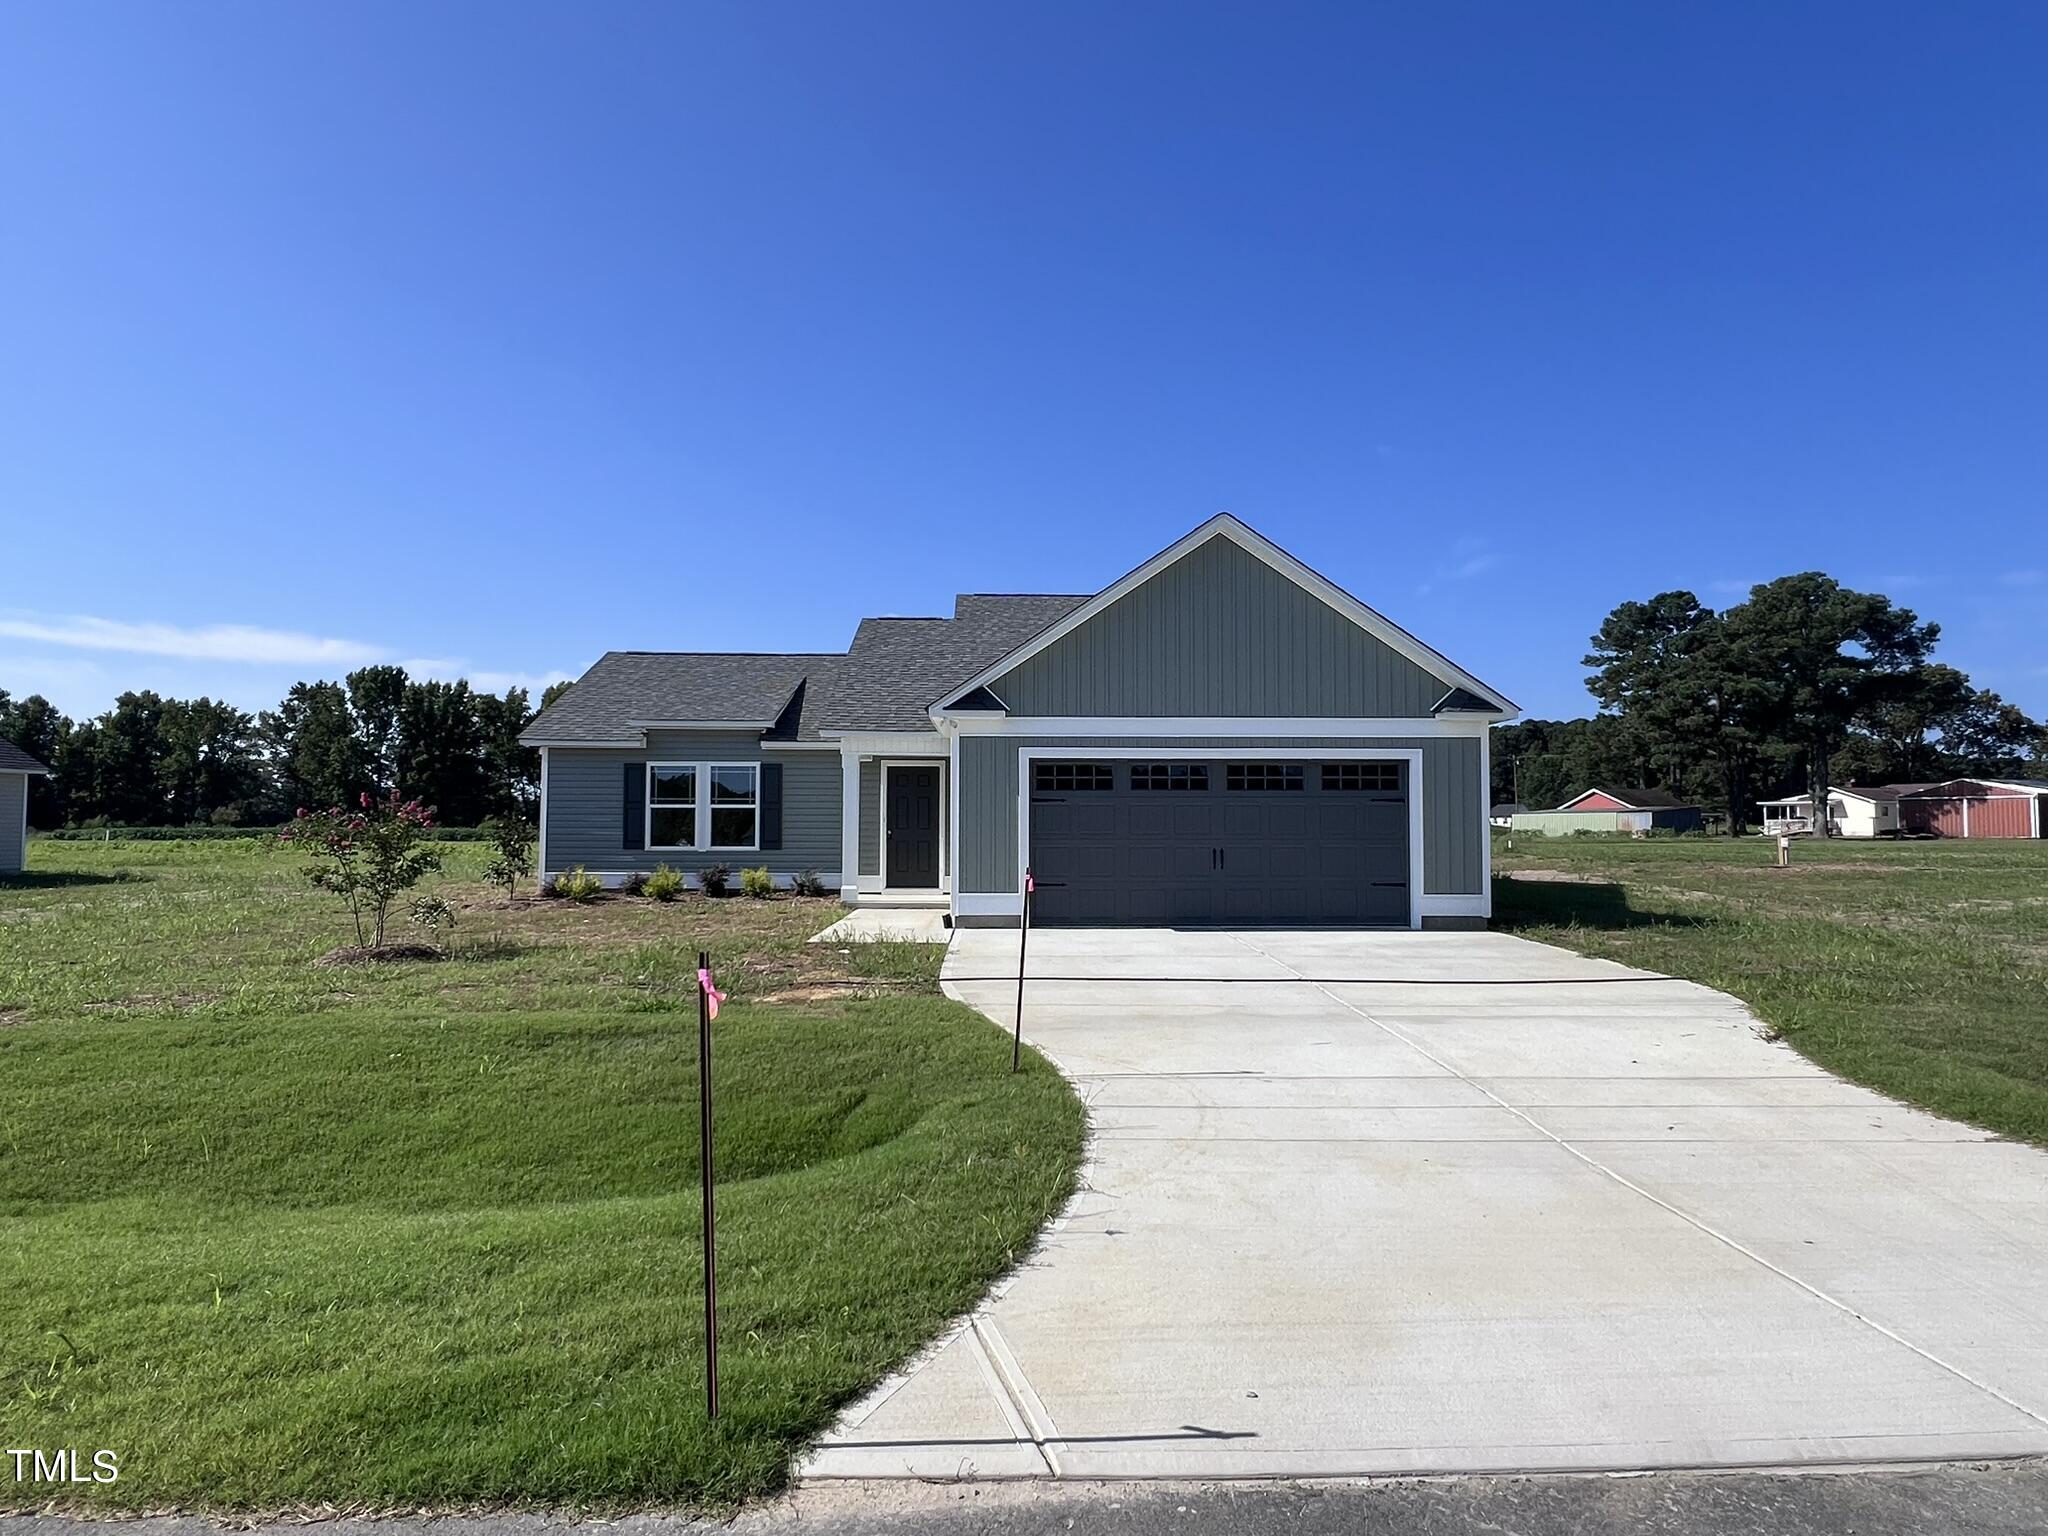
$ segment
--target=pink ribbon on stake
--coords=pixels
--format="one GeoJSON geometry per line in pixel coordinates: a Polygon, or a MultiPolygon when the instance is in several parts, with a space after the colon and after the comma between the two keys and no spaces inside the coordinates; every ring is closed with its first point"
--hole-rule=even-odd
{"type": "Polygon", "coordinates": [[[700,988],[707,1000],[708,1016],[712,1021],[717,1018],[720,1005],[728,995],[715,987],[710,969],[700,968],[697,973],[700,988]]]}

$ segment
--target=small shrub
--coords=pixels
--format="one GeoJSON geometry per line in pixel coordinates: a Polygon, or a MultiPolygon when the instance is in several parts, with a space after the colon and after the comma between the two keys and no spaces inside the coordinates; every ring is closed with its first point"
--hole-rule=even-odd
{"type": "Polygon", "coordinates": [[[453,929],[457,922],[456,913],[446,900],[438,896],[420,896],[413,899],[409,908],[407,921],[410,926],[428,933],[436,933],[443,928],[453,929]]]}
{"type": "Polygon", "coordinates": [[[708,897],[721,897],[729,894],[730,868],[723,864],[709,864],[700,871],[698,877],[700,890],[708,897]]]}
{"type": "Polygon", "coordinates": [[[764,867],[745,869],[741,872],[741,887],[744,894],[751,899],[763,900],[772,898],[775,891],[774,879],[769,870],[764,867]]]}
{"type": "Polygon", "coordinates": [[[666,864],[661,864],[643,883],[644,894],[659,902],[667,903],[675,900],[686,890],[683,876],[666,864]]]}
{"type": "Polygon", "coordinates": [[[620,889],[623,894],[637,896],[644,892],[649,878],[645,872],[636,870],[629,873],[622,882],[620,889]]]}
{"type": "Polygon", "coordinates": [[[558,888],[556,876],[546,876],[538,883],[537,892],[539,896],[545,899],[558,899],[561,893],[558,888]]]}
{"type": "Polygon", "coordinates": [[[554,895],[582,905],[594,901],[603,890],[603,882],[580,865],[554,878],[554,895]]]}
{"type": "Polygon", "coordinates": [[[797,873],[793,878],[792,889],[794,894],[803,897],[825,897],[828,893],[826,887],[818,871],[814,869],[807,869],[797,873]]]}

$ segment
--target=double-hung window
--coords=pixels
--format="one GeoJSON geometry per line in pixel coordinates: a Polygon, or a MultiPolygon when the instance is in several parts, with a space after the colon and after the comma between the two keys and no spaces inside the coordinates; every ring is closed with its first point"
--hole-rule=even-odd
{"type": "Polygon", "coordinates": [[[753,764],[653,764],[647,767],[647,848],[659,850],[751,851],[759,847],[760,821],[759,765],[753,764]]]}
{"type": "Polygon", "coordinates": [[[648,769],[648,804],[646,845],[652,849],[694,849],[697,845],[698,789],[698,771],[695,765],[649,764],[648,769]]]}
{"type": "Polygon", "coordinates": [[[710,847],[715,849],[753,850],[759,845],[759,783],[757,765],[713,765],[708,769],[710,802],[709,819],[710,847]]]}

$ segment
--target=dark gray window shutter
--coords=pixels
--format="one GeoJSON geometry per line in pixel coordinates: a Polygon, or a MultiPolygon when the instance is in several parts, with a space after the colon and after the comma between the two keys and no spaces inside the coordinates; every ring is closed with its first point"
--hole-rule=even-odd
{"type": "Polygon", "coordinates": [[[761,765],[759,785],[760,847],[764,850],[779,850],[782,846],[783,800],[783,782],[782,763],[766,762],[761,765]]]}
{"type": "Polygon", "coordinates": [[[624,849],[629,851],[640,850],[645,847],[647,774],[646,764],[628,762],[624,767],[622,836],[624,849]]]}

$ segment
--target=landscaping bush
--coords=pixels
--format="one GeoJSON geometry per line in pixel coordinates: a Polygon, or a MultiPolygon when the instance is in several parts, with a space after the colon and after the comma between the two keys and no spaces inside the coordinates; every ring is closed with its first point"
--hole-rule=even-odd
{"type": "Polygon", "coordinates": [[[700,890],[708,897],[721,897],[729,894],[730,868],[723,864],[709,864],[700,871],[698,877],[700,890]]]}
{"type": "Polygon", "coordinates": [[[819,873],[814,869],[807,869],[797,873],[793,878],[792,890],[795,895],[806,897],[824,897],[829,893],[819,873]]]}
{"type": "Polygon", "coordinates": [[[643,883],[644,894],[659,902],[667,903],[675,900],[684,892],[686,885],[683,876],[666,864],[661,864],[643,883]]]}
{"type": "Polygon", "coordinates": [[[620,888],[622,894],[633,896],[641,895],[645,889],[649,878],[646,872],[636,870],[629,873],[622,882],[620,888]]]}
{"type": "Polygon", "coordinates": [[[747,897],[759,900],[771,899],[775,892],[774,879],[769,870],[764,867],[746,869],[741,872],[741,889],[747,897]]]}
{"type": "Polygon", "coordinates": [[[595,900],[603,892],[603,883],[599,877],[588,872],[584,866],[579,865],[554,878],[552,894],[560,898],[581,904],[586,904],[595,900]]]}

